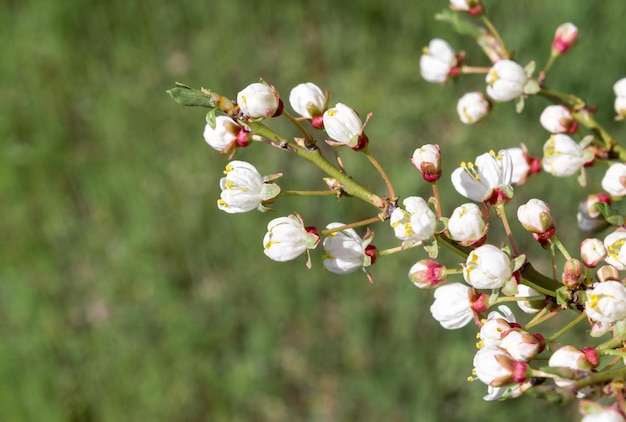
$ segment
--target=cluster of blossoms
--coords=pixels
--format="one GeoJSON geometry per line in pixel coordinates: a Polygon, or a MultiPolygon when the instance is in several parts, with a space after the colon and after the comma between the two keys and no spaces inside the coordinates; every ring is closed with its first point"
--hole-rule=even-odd
{"type": "MultiPolygon", "coordinates": [[[[626,378],[626,365],[621,361],[626,347],[626,230],[623,217],[612,206],[626,196],[626,151],[605,133],[594,120],[595,108],[572,96],[546,90],[543,85],[553,61],[570,50],[578,41],[578,28],[569,22],[556,28],[549,61],[536,78],[534,62],[523,66],[513,60],[492,23],[486,29],[475,25],[479,43],[489,61],[489,66],[469,66],[465,63],[476,58],[454,50],[444,39],[433,39],[424,49],[418,65],[422,76],[427,82],[440,83],[465,75],[484,74],[483,89],[462,94],[456,106],[462,124],[482,123],[497,103],[516,102],[516,110],[522,113],[524,102],[539,95],[552,101],[536,120],[550,134],[537,145],[544,155],[533,156],[525,144],[479,154],[473,161],[462,162],[448,177],[457,193],[467,201],[450,210],[442,209],[438,181],[443,177],[441,149],[435,143],[417,147],[409,160],[434,193],[429,199],[416,196],[399,198],[383,169],[370,152],[365,127],[371,115],[362,120],[354,108],[340,102],[329,108],[329,92],[308,81],[292,88],[287,100],[295,115],[289,114],[277,89],[263,80],[249,85],[236,95],[236,102],[208,90],[196,91],[181,84],[169,93],[183,105],[202,105],[209,108],[203,137],[212,148],[232,158],[238,149],[260,142],[302,158],[326,172],[323,191],[283,191],[276,182],[282,173],[263,176],[252,163],[232,159],[226,166],[217,208],[229,213],[264,211],[288,194],[359,198],[377,208],[375,217],[350,223],[331,222],[319,227],[305,225],[303,216],[296,212],[269,220],[262,244],[265,255],[276,262],[290,261],[305,255],[308,268],[312,266],[311,250],[322,249],[321,265],[336,275],[362,271],[370,282],[374,280],[368,269],[386,255],[421,248],[427,256],[411,265],[407,278],[420,289],[433,289],[432,317],[446,329],[458,329],[474,322],[480,340],[473,360],[474,377],[487,385],[486,400],[513,398],[532,390],[559,396],[564,400],[579,396],[584,420],[625,420],[622,379],[626,378]],[[514,211],[518,222],[551,256],[552,275],[540,274],[517,247],[507,215],[515,189],[540,172],[557,177],[577,176],[582,187],[587,185],[586,168],[606,166],[600,185],[602,190],[582,197],[576,215],[579,228],[588,235],[573,254],[557,239],[558,220],[554,218],[549,202],[532,197],[514,211]],[[388,195],[375,194],[347,175],[340,161],[335,164],[328,160],[317,146],[319,139],[334,148],[345,147],[365,155],[386,183],[388,195]],[[571,327],[586,320],[591,337],[580,345],[559,343],[558,338],[571,327]],[[374,226],[386,221],[398,242],[388,249],[374,247],[374,226]],[[273,131],[266,123],[279,117],[289,119],[303,135],[290,140],[273,131]],[[549,336],[538,331],[543,322],[562,314],[575,315],[563,330],[549,336]],[[436,260],[442,244],[464,257],[456,266],[446,266],[436,260]],[[502,225],[508,241],[503,243],[490,234],[494,223],[502,225]],[[593,401],[597,397],[613,397],[615,404],[601,406],[593,401]],[[518,318],[504,302],[515,302],[524,318],[518,318]],[[600,358],[617,356],[603,366],[600,358]],[[610,337],[595,345],[594,338],[610,337]],[[367,228],[361,236],[356,230],[367,228]]],[[[449,1],[452,13],[486,21],[484,5],[478,0],[449,1]]],[[[614,84],[616,120],[626,118],[626,77],[614,84]]]]}

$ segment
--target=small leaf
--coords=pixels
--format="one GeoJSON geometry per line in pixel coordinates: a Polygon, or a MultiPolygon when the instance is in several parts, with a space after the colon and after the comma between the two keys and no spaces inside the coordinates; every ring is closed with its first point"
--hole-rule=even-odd
{"type": "Polygon", "coordinates": [[[616,340],[626,340],[626,319],[622,319],[622,320],[617,321],[614,323],[613,330],[613,338],[616,340]]]}
{"type": "Polygon", "coordinates": [[[601,212],[606,221],[610,223],[611,225],[620,226],[624,225],[624,217],[616,212],[616,211],[607,204],[603,202],[596,202],[595,205],[597,209],[601,212]]]}
{"type": "Polygon", "coordinates": [[[207,95],[186,85],[176,82],[176,86],[166,92],[178,103],[184,106],[198,106],[210,108],[215,108],[216,106],[214,99],[207,95]]]}

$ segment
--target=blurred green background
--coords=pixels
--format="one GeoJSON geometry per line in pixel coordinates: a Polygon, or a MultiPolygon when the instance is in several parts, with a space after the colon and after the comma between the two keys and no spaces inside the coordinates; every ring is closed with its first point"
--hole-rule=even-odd
{"type": "MultiPolygon", "coordinates": [[[[231,95],[263,76],[286,97],[296,83],[311,81],[331,91],[331,103],[342,102],[375,115],[367,128],[372,151],[388,171],[400,196],[429,193],[407,157],[423,143],[439,143],[443,148],[445,172],[489,149],[525,144],[537,156],[547,135],[537,122],[545,101],[533,98],[522,115],[516,115],[512,104],[498,105],[481,127],[463,127],[455,113],[456,99],[467,90],[483,90],[483,76],[466,77],[442,87],[428,84],[419,78],[418,63],[422,48],[433,37],[446,38],[455,49],[468,51],[468,65],[488,64],[474,45],[432,17],[447,6],[447,1],[271,1],[215,0],[209,1],[4,1],[0,15],[1,134],[0,177],[2,248],[0,274],[0,419],[10,421],[113,421],[122,420],[185,421],[382,420],[405,421],[531,420],[539,415],[553,421],[576,419],[574,407],[561,408],[525,398],[503,403],[484,403],[485,385],[465,381],[471,372],[476,329],[444,331],[430,317],[431,293],[417,290],[407,279],[409,265],[426,255],[418,250],[381,259],[372,269],[373,286],[360,273],[338,277],[321,268],[321,251],[313,252],[314,269],[306,271],[303,259],[279,265],[262,254],[261,240],[269,219],[299,211],[311,226],[371,216],[375,210],[353,199],[280,199],[273,214],[228,215],[217,210],[218,182],[227,159],[208,147],[202,138],[204,111],[179,107],[164,93],[177,81],[231,95]]],[[[506,2],[485,0],[486,9],[519,61],[545,63],[555,27],[569,20],[580,27],[581,43],[554,66],[548,86],[577,94],[599,106],[599,120],[617,136],[624,131],[612,121],[612,84],[626,73],[623,22],[626,6],[622,0],[555,2],[536,0],[506,2]]],[[[253,162],[264,175],[282,171],[284,189],[322,188],[316,168],[258,144],[237,153],[237,158],[253,162]]],[[[558,229],[569,240],[576,241],[574,206],[584,193],[563,187],[577,187],[574,178],[558,180],[542,176],[516,190],[517,205],[535,195],[566,214],[558,229]]],[[[361,156],[342,153],[349,172],[381,193],[384,185],[361,156]]],[[[448,212],[462,200],[444,179],[440,185],[448,212]]],[[[381,248],[395,246],[382,222],[376,244],[381,248]]],[[[545,258],[527,234],[521,233],[530,254],[545,258]]],[[[291,135],[291,128],[276,121],[275,127],[291,135]]],[[[599,187],[593,177],[588,192],[599,187]]]]}

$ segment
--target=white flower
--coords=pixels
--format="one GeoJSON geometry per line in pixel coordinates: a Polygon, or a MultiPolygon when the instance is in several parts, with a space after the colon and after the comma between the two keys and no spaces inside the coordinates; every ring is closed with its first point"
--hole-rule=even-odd
{"type": "Polygon", "coordinates": [[[545,233],[554,228],[553,220],[551,214],[550,206],[545,202],[539,199],[533,198],[528,201],[527,203],[520,206],[517,211],[517,215],[518,219],[524,228],[532,233],[541,234],[545,233]]]}
{"type": "MultiPolygon", "coordinates": [[[[372,258],[366,253],[366,249],[372,239],[371,237],[364,240],[358,235],[354,229],[346,229],[341,231],[332,233],[323,240],[323,247],[326,252],[323,259],[323,265],[330,271],[337,274],[346,274],[368,266],[372,264],[372,258]]],[[[326,229],[332,229],[343,226],[345,224],[336,222],[328,224],[326,229]]]]}
{"type": "Polygon", "coordinates": [[[291,215],[287,217],[281,217],[271,220],[267,227],[268,232],[265,235],[263,240],[264,252],[269,258],[275,261],[282,262],[289,261],[294,259],[309,249],[314,249],[319,242],[319,236],[313,231],[307,231],[299,217],[295,215],[291,215]]]}
{"type": "Polygon", "coordinates": [[[512,100],[521,96],[524,92],[524,88],[528,80],[528,77],[525,72],[524,68],[512,60],[504,59],[495,63],[489,71],[486,78],[487,86],[486,90],[488,95],[496,101],[503,102],[512,100]]]}
{"type": "Polygon", "coordinates": [[[244,116],[249,117],[254,119],[259,118],[266,118],[274,116],[279,109],[279,95],[274,88],[263,83],[254,83],[249,85],[237,94],[237,102],[244,116]]]}
{"type": "Polygon", "coordinates": [[[564,177],[572,175],[576,173],[582,168],[585,163],[585,155],[582,147],[569,136],[562,134],[553,134],[544,145],[543,149],[544,155],[542,162],[544,170],[558,177],[564,177]]]}
{"type": "Polygon", "coordinates": [[[585,266],[589,268],[595,268],[601,261],[605,259],[607,251],[602,240],[595,238],[587,238],[582,241],[580,247],[580,253],[581,259],[585,266]]]}
{"type": "Polygon", "coordinates": [[[323,121],[324,127],[329,137],[335,142],[355,148],[362,142],[363,126],[361,120],[357,114],[353,109],[339,102],[336,106],[325,111],[323,115],[323,121]]]}
{"type": "Polygon", "coordinates": [[[390,224],[394,231],[396,237],[401,240],[412,243],[417,243],[425,240],[434,234],[436,223],[436,216],[430,209],[424,199],[420,197],[412,196],[404,199],[403,203],[404,209],[399,207],[394,210],[390,217],[390,224]]]}
{"type": "Polygon", "coordinates": [[[409,271],[409,278],[418,288],[433,288],[446,281],[446,267],[443,265],[429,259],[422,259],[414,264],[409,271]]]}
{"type": "Polygon", "coordinates": [[[572,116],[568,108],[562,105],[550,105],[545,108],[540,116],[540,123],[546,130],[552,133],[571,133],[575,132],[578,126],[577,121],[572,116]]]}
{"type": "Polygon", "coordinates": [[[626,195],[626,163],[615,163],[608,168],[601,182],[602,188],[611,195],[617,197],[621,197],[626,195]]]}
{"type": "MultiPolygon", "coordinates": [[[[517,287],[517,293],[514,295],[517,297],[525,297],[540,296],[540,293],[530,287],[520,283],[517,287]]],[[[534,306],[531,301],[517,301],[518,306],[524,313],[531,314],[537,313],[541,310],[534,306]]],[[[543,305],[543,300],[539,302],[543,305]]]]}
{"type": "Polygon", "coordinates": [[[455,329],[463,327],[473,320],[474,314],[470,301],[470,288],[460,283],[454,283],[441,286],[436,289],[434,293],[435,302],[430,306],[430,311],[434,319],[438,321],[444,329],[455,329]]]}
{"type": "Polygon", "coordinates": [[[228,213],[240,213],[250,211],[259,207],[261,203],[275,197],[280,192],[280,188],[275,183],[264,183],[263,177],[252,164],[242,161],[232,161],[226,166],[225,173],[227,175],[220,180],[220,186],[222,190],[220,198],[217,202],[218,208],[228,213]]]}
{"type": "Polygon", "coordinates": [[[290,91],[289,100],[291,107],[302,117],[309,119],[322,115],[325,109],[326,97],[320,88],[313,83],[308,82],[299,84],[290,91]]]}
{"type": "Polygon", "coordinates": [[[447,230],[451,239],[466,244],[470,244],[479,240],[485,236],[488,227],[484,219],[483,214],[478,205],[471,203],[467,203],[455,208],[449,220],[447,230]]]}
{"type": "Polygon", "coordinates": [[[499,346],[501,348],[507,351],[511,357],[517,361],[528,362],[539,354],[545,346],[545,343],[541,337],[536,336],[531,333],[521,329],[514,329],[505,333],[499,346]]]}
{"type": "MultiPolygon", "coordinates": [[[[555,368],[565,368],[578,371],[584,371],[589,372],[599,364],[599,358],[597,354],[593,349],[589,348],[582,350],[570,345],[566,345],[556,350],[551,356],[548,362],[548,366],[555,368]]],[[[555,383],[559,386],[565,386],[570,385],[575,381],[562,378],[556,378],[555,383]]]]}
{"type": "Polygon", "coordinates": [[[423,47],[423,54],[420,58],[420,71],[423,78],[427,81],[433,83],[441,83],[446,81],[452,68],[456,65],[457,61],[455,56],[455,52],[445,40],[436,38],[430,41],[428,47],[423,47]]]}
{"type": "Polygon", "coordinates": [[[626,77],[618,80],[613,86],[613,90],[615,95],[619,97],[626,97],[626,77]]]}
{"type": "Polygon", "coordinates": [[[511,180],[511,184],[522,185],[530,175],[539,171],[540,167],[538,163],[538,159],[530,157],[524,145],[521,147],[514,147],[505,149],[511,158],[513,168],[511,180]]]}
{"type": "Polygon", "coordinates": [[[231,118],[227,116],[217,116],[215,120],[215,127],[211,127],[209,123],[206,124],[204,131],[204,139],[214,149],[222,153],[226,153],[238,143],[242,146],[246,146],[248,139],[248,134],[231,118]]]}
{"type": "Polygon", "coordinates": [[[605,261],[616,268],[621,271],[626,270],[626,248],[624,248],[624,244],[626,241],[626,231],[617,230],[611,233],[605,237],[604,244],[607,254],[605,261]]]}
{"type": "Polygon", "coordinates": [[[600,407],[598,403],[593,403],[601,408],[590,413],[586,414],[581,420],[581,422],[625,422],[626,420],[622,414],[619,410],[613,407],[600,407]]]}
{"type": "Polygon", "coordinates": [[[457,112],[462,123],[467,124],[475,124],[481,122],[488,114],[491,108],[491,102],[480,92],[470,92],[463,95],[457,102],[457,112]]]}
{"type": "Polygon", "coordinates": [[[415,150],[411,158],[412,163],[422,174],[424,179],[428,182],[433,182],[439,179],[442,173],[441,164],[441,155],[439,145],[427,144],[415,150]]]}
{"type": "Polygon", "coordinates": [[[499,346],[502,339],[503,334],[512,328],[511,323],[515,323],[516,321],[515,317],[509,308],[503,305],[498,307],[499,311],[494,311],[490,312],[487,319],[484,323],[480,330],[479,335],[481,342],[481,347],[495,347],[499,346]]]}
{"type": "Polygon", "coordinates": [[[587,299],[585,305],[587,315],[591,320],[595,321],[611,323],[626,318],[626,288],[620,281],[605,281],[600,283],[594,283],[591,289],[587,290],[587,299]]]}
{"type": "Polygon", "coordinates": [[[473,363],[477,378],[487,385],[494,387],[500,387],[517,382],[524,381],[527,368],[527,364],[523,362],[517,362],[504,350],[498,347],[485,347],[478,350],[473,360],[473,363]]]}
{"type": "Polygon", "coordinates": [[[469,284],[478,289],[496,289],[501,287],[512,278],[512,262],[508,255],[498,248],[490,244],[486,244],[471,251],[467,258],[463,271],[464,278],[469,284]]]}
{"type": "Polygon", "coordinates": [[[512,175],[513,167],[510,155],[502,149],[497,155],[492,151],[483,154],[477,157],[475,163],[461,163],[461,167],[454,170],[451,176],[451,180],[457,192],[469,199],[479,202],[488,202],[493,203],[504,198],[510,199],[513,195],[512,182],[512,175]]]}
{"type": "Polygon", "coordinates": [[[578,28],[573,24],[568,22],[560,25],[557,29],[555,33],[555,37],[553,43],[552,48],[560,54],[564,54],[566,52],[577,43],[578,39],[578,28]]]}

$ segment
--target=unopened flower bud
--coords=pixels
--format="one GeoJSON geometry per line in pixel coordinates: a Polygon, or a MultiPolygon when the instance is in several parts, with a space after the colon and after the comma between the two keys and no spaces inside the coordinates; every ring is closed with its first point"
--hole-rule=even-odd
{"type": "Polygon", "coordinates": [[[484,7],[480,0],[450,0],[450,9],[457,11],[462,11],[466,12],[472,16],[481,16],[484,12],[484,7]]]}
{"type": "Polygon", "coordinates": [[[571,258],[565,263],[562,275],[562,283],[570,289],[574,289],[579,287],[581,283],[584,278],[584,268],[581,262],[577,259],[571,258]]]}
{"type": "Polygon", "coordinates": [[[271,220],[267,227],[268,231],[263,240],[264,252],[266,256],[275,261],[282,262],[289,261],[294,259],[309,249],[314,249],[321,240],[315,229],[305,227],[299,215],[291,215],[287,217],[281,217],[271,220]]]}
{"type": "Polygon", "coordinates": [[[487,236],[488,225],[485,221],[483,214],[479,206],[473,203],[467,203],[455,208],[449,220],[447,230],[450,238],[464,245],[471,245],[480,246],[487,236]]]}
{"type": "Polygon", "coordinates": [[[612,265],[605,265],[597,269],[596,273],[596,277],[599,282],[614,281],[619,281],[620,274],[618,269],[612,265]]]}
{"type": "Polygon", "coordinates": [[[545,339],[539,334],[533,334],[520,328],[514,328],[505,333],[499,346],[499,347],[507,351],[511,357],[517,361],[528,362],[539,354],[545,347],[545,339]]]}
{"type": "Polygon", "coordinates": [[[602,188],[612,196],[615,197],[621,197],[626,195],[626,163],[615,163],[608,168],[601,182],[602,188]]]}
{"type": "Polygon", "coordinates": [[[611,199],[609,195],[601,193],[602,194],[593,194],[589,195],[583,200],[579,204],[577,215],[578,228],[582,231],[587,232],[591,232],[599,230],[607,226],[608,222],[603,217],[596,205],[598,202],[610,205],[611,203],[611,199]]]}
{"type": "Polygon", "coordinates": [[[282,105],[278,93],[273,87],[263,83],[254,83],[249,85],[237,94],[237,102],[244,116],[253,119],[259,119],[279,116],[282,111],[282,105]]]}
{"type": "Polygon", "coordinates": [[[311,120],[312,126],[318,129],[323,127],[323,116],[326,106],[327,97],[318,86],[310,82],[299,84],[290,91],[289,101],[292,108],[303,118],[311,120]]]}
{"type": "Polygon", "coordinates": [[[528,78],[523,67],[512,60],[504,59],[495,63],[489,71],[486,78],[487,86],[487,94],[496,101],[501,102],[511,101],[523,95],[528,78]]]}
{"type": "Polygon", "coordinates": [[[618,270],[622,271],[626,270],[626,247],[623,246],[626,241],[626,230],[618,229],[605,237],[604,243],[607,253],[605,260],[608,264],[615,266],[618,270]]]}
{"type": "MultiPolygon", "coordinates": [[[[573,370],[589,372],[599,365],[599,357],[594,348],[584,348],[582,350],[570,345],[566,345],[556,350],[551,356],[548,362],[548,366],[555,368],[565,368],[573,370]]],[[[562,378],[557,378],[555,381],[558,386],[566,386],[571,384],[575,381],[562,378]]]]}
{"type": "Polygon", "coordinates": [[[519,147],[506,148],[505,150],[511,158],[513,169],[512,174],[511,183],[517,185],[522,185],[526,181],[528,177],[541,171],[541,166],[540,159],[536,157],[532,157],[528,152],[524,144],[519,147]]]}
{"type": "Polygon", "coordinates": [[[594,268],[605,258],[606,254],[606,249],[601,239],[593,238],[587,238],[582,241],[580,247],[580,255],[583,263],[586,267],[590,268],[594,268]]]}
{"type": "MultiPolygon", "coordinates": [[[[347,274],[372,265],[375,261],[375,247],[369,243],[373,240],[372,236],[366,236],[364,239],[359,236],[354,229],[347,229],[332,233],[323,240],[323,247],[326,253],[323,258],[323,266],[335,274],[347,274]]],[[[343,223],[335,222],[327,225],[327,229],[334,229],[345,225],[343,223]]]]}
{"type": "Polygon", "coordinates": [[[359,150],[365,147],[369,141],[363,130],[363,125],[360,118],[353,109],[339,102],[336,106],[325,111],[323,115],[323,121],[324,127],[329,137],[334,141],[339,144],[350,146],[354,150],[359,150]]]}
{"type": "Polygon", "coordinates": [[[555,33],[555,37],[553,42],[552,49],[558,53],[563,54],[576,44],[578,40],[578,28],[574,24],[570,23],[564,23],[558,27],[555,33]]]}
{"type": "Polygon", "coordinates": [[[476,124],[481,122],[488,114],[492,107],[491,102],[480,92],[470,92],[463,95],[457,102],[457,112],[462,123],[467,124],[476,124]]]}
{"type": "Polygon", "coordinates": [[[585,305],[587,316],[592,320],[602,322],[612,323],[622,319],[626,318],[626,288],[620,281],[606,281],[598,283],[594,283],[591,289],[587,290],[587,299],[585,305]]]}
{"type": "Polygon", "coordinates": [[[423,48],[423,53],[420,59],[420,73],[425,80],[432,83],[444,83],[449,77],[458,75],[459,61],[455,52],[449,44],[445,40],[436,38],[430,41],[429,45],[423,48]]]}
{"type": "Polygon", "coordinates": [[[515,317],[509,308],[503,305],[498,307],[499,311],[494,311],[490,312],[486,321],[485,321],[480,329],[479,336],[480,340],[479,347],[496,347],[500,345],[504,333],[515,327],[520,327],[515,321],[515,317]]]}
{"type": "Polygon", "coordinates": [[[597,402],[589,400],[582,400],[579,405],[579,409],[583,417],[580,422],[626,422],[626,418],[622,412],[617,407],[617,403],[610,406],[602,406],[597,402]]]}
{"type": "MultiPolygon", "coordinates": [[[[528,314],[534,314],[539,312],[545,305],[545,299],[538,300],[531,300],[517,301],[518,307],[524,312],[528,314]]],[[[523,284],[518,284],[517,289],[516,297],[525,297],[542,296],[541,294],[532,288],[523,284]]]]}
{"type": "Polygon", "coordinates": [[[554,236],[554,225],[549,205],[540,199],[532,198],[527,203],[520,206],[517,211],[517,215],[518,219],[524,228],[532,233],[541,234],[549,232],[554,236]]]}
{"type": "Polygon", "coordinates": [[[523,382],[527,377],[528,365],[524,362],[518,362],[506,351],[499,347],[486,347],[478,350],[473,360],[476,376],[484,383],[493,387],[500,387],[515,383],[523,382]]]}
{"type": "Polygon", "coordinates": [[[433,260],[427,259],[422,259],[414,264],[409,271],[409,278],[418,288],[434,288],[446,281],[447,276],[446,273],[446,268],[444,265],[440,264],[433,260]]]}
{"type": "Polygon", "coordinates": [[[485,244],[471,251],[468,256],[465,264],[463,268],[463,276],[467,283],[478,289],[496,289],[501,287],[512,278],[512,262],[508,255],[495,246],[489,244],[485,244]]]}
{"type": "Polygon", "coordinates": [[[570,134],[575,133],[578,128],[578,123],[572,116],[568,108],[562,105],[549,105],[544,110],[540,116],[540,123],[545,129],[552,133],[566,133],[570,134]]]}
{"type": "Polygon", "coordinates": [[[557,177],[564,177],[572,175],[578,172],[586,162],[583,148],[570,137],[564,134],[553,134],[545,144],[543,148],[544,156],[542,160],[542,165],[544,170],[557,177]]]}
{"type": "Polygon", "coordinates": [[[431,183],[436,181],[440,178],[442,173],[441,162],[441,153],[438,145],[427,144],[415,150],[411,158],[412,163],[422,174],[424,180],[431,183]]]}
{"type": "Polygon", "coordinates": [[[463,327],[473,320],[474,316],[474,311],[470,302],[471,288],[461,283],[452,283],[443,285],[437,288],[434,293],[435,302],[430,306],[430,311],[434,319],[438,321],[444,329],[455,329],[463,327]]]}
{"type": "Polygon", "coordinates": [[[614,104],[614,108],[617,114],[616,120],[623,120],[626,116],[626,78],[622,78],[615,83],[613,87],[614,92],[616,97],[614,104]]]}
{"type": "Polygon", "coordinates": [[[238,147],[244,147],[249,144],[250,134],[237,124],[231,117],[225,116],[217,116],[215,120],[215,126],[214,127],[209,123],[206,124],[203,135],[206,142],[213,148],[223,154],[229,153],[233,151],[238,147]]]}

